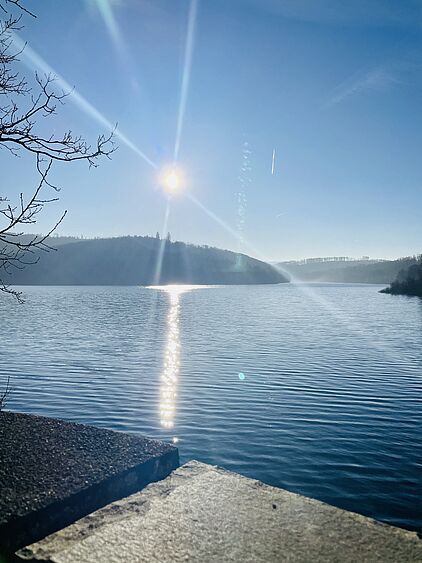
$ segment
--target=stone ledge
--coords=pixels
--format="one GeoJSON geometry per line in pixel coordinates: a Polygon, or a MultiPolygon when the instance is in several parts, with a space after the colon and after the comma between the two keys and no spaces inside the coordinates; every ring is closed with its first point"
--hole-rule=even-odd
{"type": "Polygon", "coordinates": [[[14,551],[62,528],[109,503],[138,491],[147,484],[164,478],[179,465],[178,450],[174,446],[138,436],[44,417],[0,411],[0,550],[5,553],[14,551]]]}
{"type": "Polygon", "coordinates": [[[26,561],[47,561],[51,563],[129,562],[148,563],[176,563],[188,561],[192,563],[223,562],[269,563],[280,562],[402,563],[422,561],[422,543],[415,533],[392,527],[302,496],[211,466],[191,461],[175,471],[163,481],[149,485],[141,492],[109,505],[34,545],[20,551],[18,555],[26,561]]]}

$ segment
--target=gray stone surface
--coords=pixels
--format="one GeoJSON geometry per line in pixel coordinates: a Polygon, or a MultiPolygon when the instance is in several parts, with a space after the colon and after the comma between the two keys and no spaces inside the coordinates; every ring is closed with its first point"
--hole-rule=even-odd
{"type": "Polygon", "coordinates": [[[295,562],[358,562],[401,563],[422,561],[422,545],[416,534],[381,524],[371,519],[330,506],[214,467],[193,461],[175,471],[163,481],[148,486],[141,492],[106,507],[19,553],[26,560],[47,561],[56,563],[125,562],[159,563],[200,562],[248,562],[252,563],[295,562]]]}
{"type": "Polygon", "coordinates": [[[146,484],[162,479],[179,465],[178,450],[171,445],[129,434],[43,417],[0,411],[0,553],[10,552],[40,539],[109,503],[141,490],[146,484]]]}

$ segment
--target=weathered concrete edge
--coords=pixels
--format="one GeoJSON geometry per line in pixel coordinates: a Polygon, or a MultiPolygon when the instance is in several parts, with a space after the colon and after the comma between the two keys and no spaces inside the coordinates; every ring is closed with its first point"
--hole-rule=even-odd
{"type": "Polygon", "coordinates": [[[0,450],[0,484],[5,486],[6,494],[0,496],[0,562],[3,555],[40,539],[108,503],[131,494],[152,481],[164,478],[175,468],[179,466],[179,454],[175,445],[137,435],[45,416],[3,410],[0,415],[0,438],[6,430],[5,444],[0,450]],[[69,504],[76,511],[73,515],[65,514],[65,509],[69,509],[69,504]],[[24,486],[22,495],[19,482],[22,477],[24,486]],[[17,436],[19,448],[13,447],[17,436]],[[48,527],[49,518],[53,526],[48,527]],[[28,458],[33,465],[27,465],[28,458]],[[58,518],[58,525],[53,521],[58,518]],[[101,450],[101,458],[97,457],[101,450]]]}
{"type": "Polygon", "coordinates": [[[63,500],[53,502],[46,507],[1,527],[0,532],[2,539],[3,549],[12,551],[25,546],[28,542],[35,542],[41,538],[52,534],[72,524],[76,521],[111,503],[140,491],[147,485],[163,479],[179,466],[179,455],[177,449],[173,449],[157,457],[139,464],[79,491],[63,500]]]}
{"type": "MultiPolygon", "coordinates": [[[[350,518],[358,523],[377,526],[384,530],[398,535],[407,539],[419,541],[422,547],[422,541],[417,532],[397,527],[364,515],[335,506],[317,499],[266,484],[259,480],[251,478],[223,468],[219,466],[206,464],[194,460],[181,466],[171,474],[174,475],[185,468],[191,469],[195,472],[200,472],[207,468],[211,471],[215,471],[221,474],[229,474],[234,475],[241,480],[243,480],[258,488],[263,487],[282,491],[284,495],[288,496],[293,499],[299,498],[307,502],[311,505],[325,507],[342,514],[346,515],[350,518]]],[[[187,476],[183,476],[185,480],[187,476]]]]}
{"type": "MultiPolygon", "coordinates": [[[[378,530],[390,538],[395,537],[397,541],[422,547],[422,543],[416,532],[409,531],[386,524],[365,516],[338,508],[314,499],[309,498],[281,489],[276,489],[259,481],[228,471],[217,466],[212,466],[198,462],[192,461],[172,472],[169,478],[149,485],[141,491],[104,507],[69,526],[18,552],[19,560],[46,562],[56,561],[56,556],[70,549],[76,544],[93,535],[103,527],[137,515],[141,517],[146,516],[149,510],[149,504],[158,496],[167,496],[179,487],[185,484],[191,478],[204,473],[216,472],[225,475],[232,475],[244,482],[254,489],[272,489],[277,490],[293,501],[299,499],[309,505],[310,509],[317,507],[324,507],[339,516],[343,516],[365,529],[378,530]]],[[[204,492],[206,502],[207,491],[204,492]]]]}

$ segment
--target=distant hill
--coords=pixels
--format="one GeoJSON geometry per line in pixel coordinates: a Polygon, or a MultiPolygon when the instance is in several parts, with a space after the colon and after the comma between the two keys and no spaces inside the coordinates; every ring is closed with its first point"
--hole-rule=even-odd
{"type": "Polygon", "coordinates": [[[317,282],[360,283],[386,284],[391,283],[396,277],[400,271],[413,265],[417,261],[415,257],[407,257],[397,260],[390,261],[386,260],[358,260],[344,259],[340,260],[324,259],[309,260],[297,262],[282,262],[277,265],[298,281],[317,282]]]}
{"type": "Polygon", "coordinates": [[[417,263],[413,264],[399,272],[395,280],[386,288],[381,291],[383,293],[389,293],[395,295],[401,295],[418,296],[422,297],[422,254],[418,258],[417,263]]]}
{"type": "Polygon", "coordinates": [[[178,242],[163,241],[152,237],[135,236],[104,239],[79,239],[69,242],[60,237],[50,239],[49,244],[53,246],[58,242],[57,251],[39,252],[39,262],[22,270],[15,270],[3,281],[12,285],[141,285],[181,283],[198,284],[263,284],[288,282],[287,278],[281,274],[271,265],[245,255],[209,247],[201,247],[178,242]],[[162,265],[158,279],[156,278],[157,262],[162,252],[162,265]]]}

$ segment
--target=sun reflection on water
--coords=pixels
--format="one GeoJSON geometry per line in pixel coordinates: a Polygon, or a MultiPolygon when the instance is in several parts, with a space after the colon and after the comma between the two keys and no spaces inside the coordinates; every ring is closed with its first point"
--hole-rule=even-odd
{"type": "Polygon", "coordinates": [[[177,387],[180,363],[179,314],[180,305],[179,303],[181,291],[177,288],[168,289],[170,301],[170,307],[167,319],[167,342],[165,351],[163,372],[161,378],[160,403],[160,419],[161,425],[165,428],[173,428],[177,395],[177,387]]]}
{"type": "Polygon", "coordinates": [[[167,317],[167,340],[164,353],[164,359],[163,370],[161,375],[160,398],[160,404],[159,408],[160,416],[160,423],[163,428],[170,429],[174,427],[177,402],[177,396],[180,365],[180,333],[179,326],[180,296],[184,293],[192,290],[206,287],[207,286],[184,285],[168,285],[166,286],[150,286],[151,289],[165,291],[169,297],[169,311],[167,317]]]}

